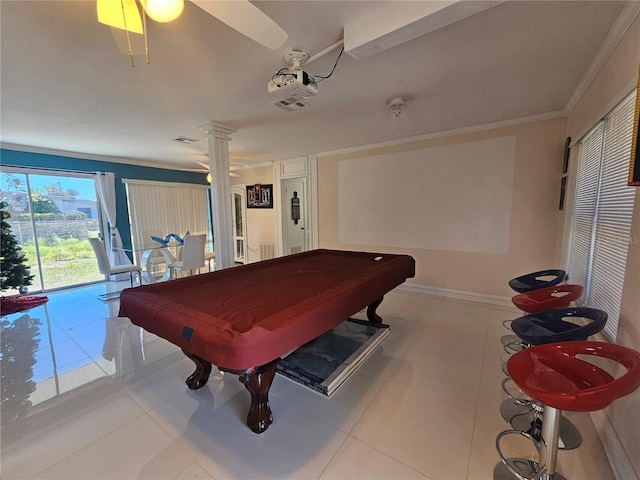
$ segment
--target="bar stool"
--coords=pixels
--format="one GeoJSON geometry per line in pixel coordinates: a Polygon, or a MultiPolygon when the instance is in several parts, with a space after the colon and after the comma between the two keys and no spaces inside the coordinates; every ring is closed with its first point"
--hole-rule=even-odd
{"type": "Polygon", "coordinates": [[[526,315],[513,320],[511,327],[516,335],[529,345],[536,345],[572,341],[585,340],[590,336],[600,332],[604,328],[608,317],[607,313],[601,310],[589,307],[568,307],[526,315]],[[575,323],[565,319],[576,319],[575,323]]]}
{"type": "Polygon", "coordinates": [[[535,313],[560,308],[570,307],[571,302],[579,299],[582,295],[584,290],[583,286],[575,284],[563,284],[534,290],[516,295],[512,297],[512,303],[521,310],[527,313],[535,313]]]}
{"type": "Polygon", "coordinates": [[[611,343],[587,341],[575,341],[535,346],[514,354],[508,361],[508,369],[512,378],[521,389],[544,407],[544,420],[541,443],[536,441],[526,433],[514,430],[505,431],[497,436],[496,445],[501,461],[494,470],[494,479],[499,480],[510,478],[565,480],[556,470],[560,415],[562,411],[589,412],[605,408],[615,400],[631,393],[640,387],[640,353],[632,349],[611,343]],[[521,435],[534,442],[539,452],[538,462],[521,458],[507,458],[502,454],[501,441],[509,435],[521,435]],[[617,378],[601,368],[585,360],[587,356],[604,358],[624,367],[627,371],[617,378]]]}
{"type": "MultiPolygon", "coordinates": [[[[581,285],[571,284],[563,284],[534,290],[516,295],[512,299],[513,304],[521,310],[527,313],[536,313],[559,308],[564,308],[569,307],[570,303],[578,299],[582,296],[584,289],[581,285]]],[[[501,340],[504,350],[509,354],[522,350],[526,345],[521,338],[513,334],[502,336],[501,340]]],[[[503,324],[509,330],[513,331],[511,325],[512,321],[504,321],[503,324]]],[[[506,361],[503,365],[503,371],[506,373],[506,361]]]]}
{"type": "MultiPolygon", "coordinates": [[[[545,270],[534,272],[511,279],[508,283],[513,290],[520,293],[524,293],[540,289],[557,285],[563,282],[566,278],[566,271],[557,269],[545,270]]],[[[518,338],[511,334],[501,338],[502,343],[506,347],[510,344],[518,344],[518,338]]],[[[509,329],[508,322],[503,322],[505,328],[509,329]]]]}
{"type": "Polygon", "coordinates": [[[523,293],[560,284],[566,279],[566,271],[557,269],[553,269],[551,270],[546,270],[530,273],[513,279],[508,282],[509,286],[515,291],[519,293],[523,293]]]}
{"type": "MultiPolygon", "coordinates": [[[[565,308],[536,313],[517,318],[511,324],[513,331],[526,347],[559,342],[566,342],[583,341],[602,330],[606,324],[608,316],[606,312],[598,309],[587,307],[565,308]],[[575,323],[567,320],[574,319],[575,323]]],[[[542,408],[533,401],[523,398],[519,398],[509,392],[506,385],[510,378],[506,378],[502,384],[503,389],[509,398],[501,403],[500,410],[503,417],[514,429],[526,432],[534,437],[539,439],[542,429],[543,421],[542,408]]],[[[568,419],[561,417],[561,434],[562,448],[567,449],[577,448],[581,443],[582,439],[579,431],[568,419]]]]}

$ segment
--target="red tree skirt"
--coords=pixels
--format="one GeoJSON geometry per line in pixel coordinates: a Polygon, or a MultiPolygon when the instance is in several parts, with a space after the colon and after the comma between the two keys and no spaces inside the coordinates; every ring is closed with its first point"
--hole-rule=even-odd
{"type": "Polygon", "coordinates": [[[0,315],[7,315],[22,311],[27,310],[40,305],[48,301],[48,297],[44,296],[18,296],[14,297],[0,297],[0,315]]]}

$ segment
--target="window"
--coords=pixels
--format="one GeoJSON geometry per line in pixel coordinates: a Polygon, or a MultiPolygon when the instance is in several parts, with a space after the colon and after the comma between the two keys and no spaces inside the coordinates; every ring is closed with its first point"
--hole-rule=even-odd
{"type": "Polygon", "coordinates": [[[631,94],[580,141],[576,179],[576,187],[571,224],[568,261],[567,267],[570,281],[585,286],[583,301],[588,306],[606,311],[609,316],[604,332],[609,339],[615,340],[625,275],[626,262],[635,194],[635,187],[627,187],[627,182],[634,118],[635,94],[631,94]]]}
{"type": "Polygon", "coordinates": [[[50,290],[99,281],[105,278],[99,271],[95,256],[88,240],[88,236],[97,236],[101,230],[94,175],[49,170],[3,167],[0,179],[0,199],[8,204],[9,224],[27,259],[33,279],[28,289],[32,292],[50,290]]]}
{"type": "Polygon", "coordinates": [[[174,233],[182,238],[188,230],[191,234],[206,234],[211,239],[208,209],[208,187],[203,185],[192,185],[175,183],[123,179],[126,184],[133,244],[137,255],[146,248],[160,245],[151,239],[152,236],[164,239],[167,234],[174,233]]]}

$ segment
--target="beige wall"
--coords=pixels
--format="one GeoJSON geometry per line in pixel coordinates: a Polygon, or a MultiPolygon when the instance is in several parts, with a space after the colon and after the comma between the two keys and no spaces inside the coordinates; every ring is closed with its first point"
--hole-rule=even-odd
{"type": "Polygon", "coordinates": [[[619,95],[622,91],[638,75],[638,66],[640,55],[640,16],[638,16],[627,31],[596,77],[592,82],[567,119],[567,132],[574,140],[578,140],[578,136],[594,125],[596,120],[606,114],[608,109],[615,106],[611,104],[615,99],[620,100],[619,95]]]}
{"type": "MultiPolygon", "coordinates": [[[[561,172],[565,134],[565,119],[555,119],[535,123],[470,134],[453,136],[339,155],[318,158],[319,200],[319,242],[321,248],[348,249],[411,254],[416,260],[416,277],[409,282],[436,288],[502,296],[512,296],[507,281],[515,276],[532,271],[554,267],[559,193],[559,180],[561,172]],[[508,254],[489,254],[421,249],[402,249],[340,244],[338,238],[338,208],[348,209],[349,205],[338,205],[338,164],[346,160],[436,147],[507,136],[516,136],[516,152],[508,254]]],[[[381,185],[380,193],[391,196],[405,187],[404,183],[381,185]]],[[[473,236],[474,231],[456,231],[453,235],[473,236]]],[[[463,176],[467,173],[460,167],[459,176],[463,176]]]]}
{"type": "MultiPolygon", "coordinates": [[[[640,63],[640,16],[638,16],[570,115],[567,122],[567,134],[577,140],[577,135],[593,125],[606,113],[606,109],[611,107],[611,102],[628,93],[625,89],[637,76],[640,63]]],[[[616,342],[640,351],[640,188],[636,194],[625,276],[625,283],[619,321],[618,334],[616,342]]],[[[620,441],[635,470],[636,476],[640,476],[640,422],[637,417],[640,410],[640,390],[633,394],[615,402],[605,411],[615,430],[614,434],[620,441]]]]}
{"type": "MultiPolygon", "coordinates": [[[[640,350],[640,190],[636,194],[634,209],[634,215],[630,237],[632,241],[628,253],[625,277],[625,284],[619,321],[617,343],[640,350]]],[[[618,437],[621,441],[636,473],[636,477],[640,477],[640,422],[637,417],[640,410],[640,390],[635,393],[616,402],[606,411],[618,437]]]]}
{"type": "MultiPolygon", "coordinates": [[[[259,246],[261,243],[272,244],[276,244],[276,209],[254,209],[247,209],[247,263],[255,262],[259,260],[259,246]]],[[[262,167],[249,169],[238,172],[244,176],[240,177],[231,177],[231,184],[244,186],[258,184],[273,184],[274,180],[274,172],[271,165],[262,167]]]]}

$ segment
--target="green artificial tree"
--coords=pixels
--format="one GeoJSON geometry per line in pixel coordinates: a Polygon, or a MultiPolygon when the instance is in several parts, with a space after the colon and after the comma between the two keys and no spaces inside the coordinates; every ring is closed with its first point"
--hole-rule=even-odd
{"type": "Polygon", "coordinates": [[[4,291],[13,288],[19,289],[31,284],[31,280],[35,277],[33,275],[29,275],[30,271],[25,264],[27,260],[23,254],[15,237],[11,232],[11,227],[7,221],[11,216],[6,209],[8,205],[6,202],[0,202],[1,220],[0,257],[0,268],[1,272],[0,283],[0,290],[4,291]]]}

